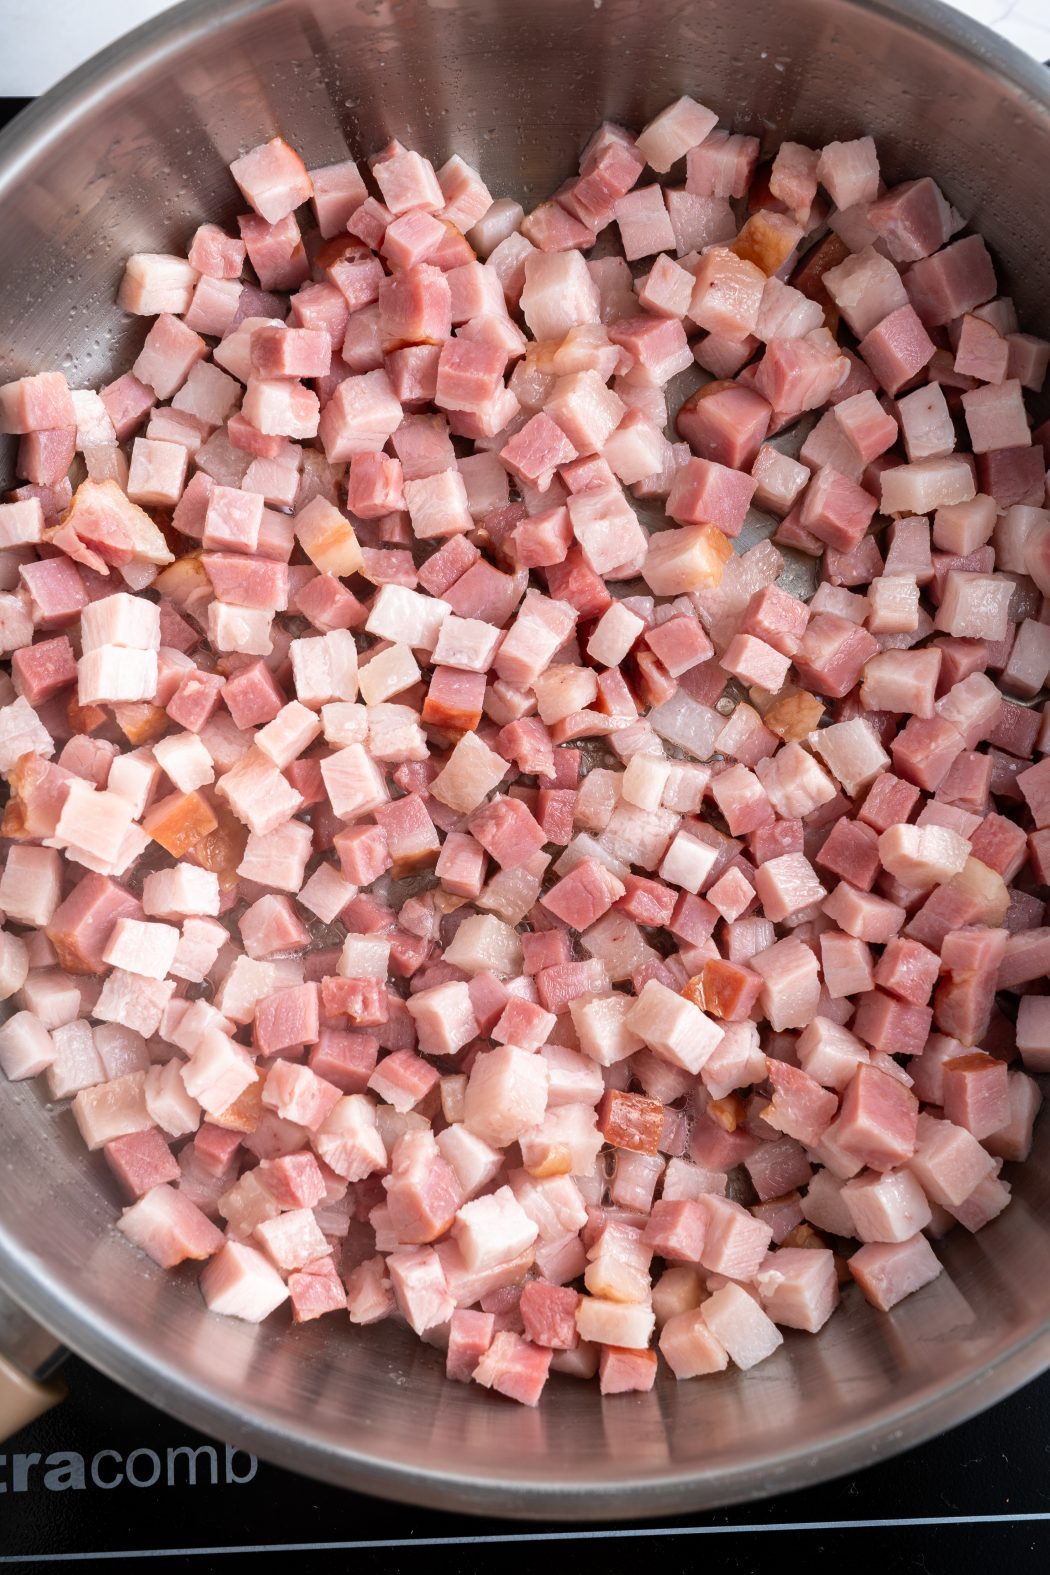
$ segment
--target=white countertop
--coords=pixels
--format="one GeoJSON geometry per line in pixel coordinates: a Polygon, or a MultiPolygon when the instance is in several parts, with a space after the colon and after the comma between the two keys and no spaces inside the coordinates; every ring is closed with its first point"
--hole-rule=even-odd
{"type": "MultiPolygon", "coordinates": [[[[0,58],[0,96],[29,96],[39,94],[118,35],[168,9],[174,0],[2,0],[0,7],[4,25],[4,46],[0,58]]],[[[959,9],[987,25],[1038,59],[1050,60],[1050,6],[1046,0],[953,0],[959,9]]]]}

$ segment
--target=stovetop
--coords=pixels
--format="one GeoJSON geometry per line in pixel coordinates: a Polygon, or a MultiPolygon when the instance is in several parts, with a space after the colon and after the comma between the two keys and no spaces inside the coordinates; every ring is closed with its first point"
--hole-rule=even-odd
{"type": "MultiPolygon", "coordinates": [[[[454,1572],[534,1570],[541,1559],[580,1571],[616,1571],[651,1559],[665,1575],[691,1575],[702,1562],[727,1575],[747,1575],[785,1565],[820,1569],[827,1561],[860,1572],[978,1572],[1046,1568],[1050,1557],[1050,1373],[974,1420],[916,1450],[831,1483],[727,1510],[646,1522],[587,1526],[496,1521],[406,1507],[309,1481],[197,1433],[128,1393],[74,1357],[65,1366],[70,1398],[7,1443],[0,1454],[0,1566],[22,1571],[70,1565],[85,1571],[154,1568],[227,1573],[243,1567],[291,1569],[297,1575],[338,1568],[365,1575],[440,1570],[454,1572]]],[[[0,91],[39,90],[77,59],[58,62],[40,12],[68,12],[77,25],[65,42],[80,58],[118,30],[162,9],[162,0],[32,0],[0,0],[0,13],[16,24],[6,39],[0,91]]],[[[1044,0],[954,0],[961,7],[1042,58],[1050,54],[1050,16],[1044,0]]],[[[30,99],[0,97],[0,127],[30,99]]]]}
{"type": "Polygon", "coordinates": [[[1045,1569],[1050,1558],[1050,1373],[966,1425],[916,1450],[847,1478],[749,1505],[674,1519],[590,1526],[496,1521],[411,1508],[309,1481],[197,1433],[133,1397],[74,1357],[65,1365],[70,1398],[4,1445],[0,1458],[0,1565],[22,1571],[69,1564],[86,1571],[153,1568],[225,1572],[247,1567],[291,1569],[298,1575],[339,1568],[363,1575],[424,1571],[533,1571],[544,1558],[575,1571],[617,1571],[651,1559],[665,1575],[690,1575],[705,1564],[723,1575],[746,1575],[786,1564],[820,1571],[827,1560],[854,1570],[956,1572],[1045,1569]]]}

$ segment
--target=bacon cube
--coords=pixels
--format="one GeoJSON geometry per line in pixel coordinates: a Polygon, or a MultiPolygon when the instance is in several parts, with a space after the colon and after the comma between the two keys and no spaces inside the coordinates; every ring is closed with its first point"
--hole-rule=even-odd
{"type": "Polygon", "coordinates": [[[871,1244],[863,1246],[849,1260],[850,1273],[860,1286],[867,1300],[882,1311],[888,1311],[905,1297],[929,1283],[940,1274],[942,1266],[925,1236],[919,1232],[907,1241],[891,1244],[871,1244]]]}
{"type": "Polygon", "coordinates": [[[837,1143],[873,1169],[881,1171],[911,1160],[916,1148],[918,1105],[914,1095],[896,1079],[872,1066],[859,1065],[844,1093],[841,1110],[835,1129],[837,1143]]]}

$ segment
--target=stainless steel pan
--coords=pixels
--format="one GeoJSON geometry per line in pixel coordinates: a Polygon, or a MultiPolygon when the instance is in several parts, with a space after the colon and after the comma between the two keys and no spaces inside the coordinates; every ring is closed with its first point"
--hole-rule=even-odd
{"type": "MultiPolygon", "coordinates": [[[[1050,94],[1038,66],[931,0],[264,0],[196,0],[122,41],[46,96],[0,139],[0,357],[4,378],[58,364],[83,386],[122,366],[143,329],[114,308],[114,290],[125,253],[182,246],[200,219],[238,211],[226,164],[249,145],[280,131],[314,164],[373,150],[393,135],[442,157],[455,150],[479,164],[496,193],[542,195],[558,184],[603,116],[638,125],[677,94],[692,90],[738,128],[820,144],[831,136],[874,133],[891,177],[930,172],[990,240],[1026,323],[1048,331],[1046,178],[1050,162],[1050,94]]],[[[333,1317],[291,1333],[278,1317],[259,1329],[207,1315],[192,1275],[162,1275],[110,1230],[118,1203],[101,1159],[86,1157],[67,1112],[55,1117],[32,1087],[0,1088],[0,1281],[40,1322],[108,1374],[187,1421],[303,1472],[392,1497],[485,1513],[596,1518],[675,1512],[759,1496],[847,1471],[924,1439],[998,1399],[1050,1364],[1050,1122],[1016,1181],[1014,1205],[975,1239],[958,1230],[944,1247],[947,1275],[885,1317],[853,1296],[818,1338],[791,1334],[778,1355],[758,1368],[602,1401],[591,1386],[555,1380],[535,1413],[443,1378],[439,1356],[393,1325],[354,1331],[333,1317]]],[[[25,1367],[39,1363],[16,1319],[2,1323],[25,1367]]]]}

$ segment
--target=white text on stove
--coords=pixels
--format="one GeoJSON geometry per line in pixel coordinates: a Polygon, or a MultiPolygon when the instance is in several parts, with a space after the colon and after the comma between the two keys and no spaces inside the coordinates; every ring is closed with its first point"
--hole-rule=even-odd
{"type": "Polygon", "coordinates": [[[110,1489],[126,1484],[136,1488],[211,1485],[240,1485],[253,1480],[259,1466],[255,1455],[225,1445],[225,1459],[221,1467],[217,1448],[211,1445],[170,1447],[163,1453],[147,1448],[138,1448],[125,1455],[116,1449],[103,1449],[88,1457],[76,1452],[0,1454],[0,1493],[22,1493],[42,1489],[54,1492],[95,1488],[110,1489]],[[238,1456],[247,1463],[242,1469],[238,1456]]]}

